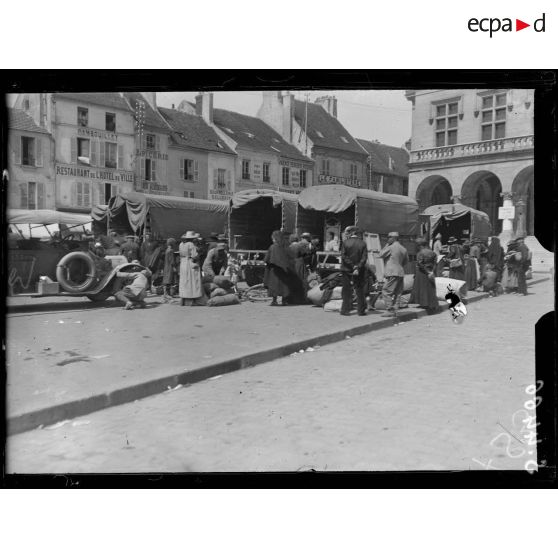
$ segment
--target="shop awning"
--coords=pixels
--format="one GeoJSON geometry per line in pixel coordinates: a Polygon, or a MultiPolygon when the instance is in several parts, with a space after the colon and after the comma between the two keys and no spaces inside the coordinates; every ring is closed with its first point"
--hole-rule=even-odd
{"type": "Polygon", "coordinates": [[[418,203],[410,197],[392,194],[388,194],[364,189],[357,189],[342,185],[311,186],[299,194],[299,204],[303,209],[335,213],[340,213],[355,205],[355,224],[364,230],[381,234],[386,234],[391,231],[396,231],[403,235],[413,235],[418,233],[418,203]]]}
{"type": "Polygon", "coordinates": [[[58,211],[54,210],[35,210],[13,209],[7,209],[7,219],[9,224],[35,224],[50,225],[54,224],[75,225],[84,225],[92,222],[92,215],[58,211]]]}

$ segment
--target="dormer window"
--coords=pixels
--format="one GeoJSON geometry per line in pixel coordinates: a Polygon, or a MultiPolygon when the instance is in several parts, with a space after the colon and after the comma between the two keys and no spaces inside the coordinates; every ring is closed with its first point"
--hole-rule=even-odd
{"type": "Polygon", "coordinates": [[[248,137],[252,139],[255,138],[255,135],[249,132],[244,132],[248,137]]]}
{"type": "Polygon", "coordinates": [[[343,142],[348,144],[349,143],[348,139],[344,136],[341,136],[341,139],[343,142]]]}
{"type": "Polygon", "coordinates": [[[316,130],[315,132],[318,137],[323,138],[324,138],[324,136],[320,131],[316,130]]]}

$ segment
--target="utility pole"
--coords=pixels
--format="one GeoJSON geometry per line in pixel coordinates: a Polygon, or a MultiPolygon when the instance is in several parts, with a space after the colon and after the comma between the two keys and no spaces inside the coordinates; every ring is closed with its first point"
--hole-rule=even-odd
{"type": "Polygon", "coordinates": [[[306,97],[305,108],[305,156],[308,156],[308,142],[307,127],[308,111],[308,107],[309,93],[307,92],[305,96],[306,97]]]}

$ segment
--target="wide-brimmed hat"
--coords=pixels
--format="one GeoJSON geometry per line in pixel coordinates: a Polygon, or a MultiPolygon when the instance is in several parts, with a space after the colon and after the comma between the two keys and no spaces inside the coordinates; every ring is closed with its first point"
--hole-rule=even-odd
{"type": "Polygon", "coordinates": [[[447,244],[453,244],[457,242],[457,239],[455,237],[451,236],[447,241],[447,244]]]}
{"type": "Polygon", "coordinates": [[[399,233],[395,231],[391,232],[388,233],[388,238],[393,237],[393,238],[397,238],[399,237],[399,233]]]}
{"type": "Polygon", "coordinates": [[[199,236],[196,235],[198,234],[193,231],[187,231],[186,233],[182,235],[181,239],[184,240],[193,240],[199,236]]]}
{"type": "Polygon", "coordinates": [[[441,239],[442,238],[442,234],[441,233],[437,233],[435,237],[436,241],[437,239],[441,239]]]}

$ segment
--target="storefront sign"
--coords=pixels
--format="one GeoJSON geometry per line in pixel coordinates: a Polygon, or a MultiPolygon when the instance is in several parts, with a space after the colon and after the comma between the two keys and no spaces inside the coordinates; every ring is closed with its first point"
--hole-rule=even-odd
{"type": "Polygon", "coordinates": [[[318,179],[320,183],[338,184],[342,184],[355,187],[360,187],[361,183],[360,179],[354,179],[343,177],[332,176],[332,175],[319,174],[318,179]]]}
{"type": "Polygon", "coordinates": [[[310,170],[312,169],[312,164],[308,163],[303,163],[280,158],[279,163],[282,166],[286,166],[288,167],[301,169],[310,170]]]}
{"type": "Polygon", "coordinates": [[[290,189],[289,188],[279,187],[277,190],[280,192],[295,194],[297,194],[301,192],[301,189],[299,188],[294,188],[294,187],[290,189]]]}
{"type": "Polygon", "coordinates": [[[233,194],[232,191],[219,189],[220,190],[210,189],[209,192],[210,199],[217,200],[221,200],[226,201],[230,200],[233,194]]]}
{"type": "Polygon", "coordinates": [[[149,193],[159,195],[169,195],[167,185],[154,183],[143,183],[141,187],[144,193],[149,193]]]}
{"type": "Polygon", "coordinates": [[[63,176],[73,176],[82,178],[103,180],[113,182],[127,182],[134,183],[134,175],[130,172],[123,172],[104,170],[92,168],[72,167],[70,166],[56,165],[56,174],[63,176]]]}
{"type": "Polygon", "coordinates": [[[168,160],[168,154],[162,153],[158,151],[149,150],[143,149],[142,150],[136,149],[136,156],[139,157],[143,157],[151,159],[168,160]]]}
{"type": "Polygon", "coordinates": [[[514,219],[515,217],[515,207],[513,206],[502,206],[504,207],[499,207],[498,212],[498,218],[499,220],[508,219],[514,219]]]}
{"type": "Polygon", "coordinates": [[[79,136],[104,139],[115,142],[117,141],[117,134],[110,132],[99,130],[92,129],[88,128],[78,127],[78,134],[79,136]]]}

